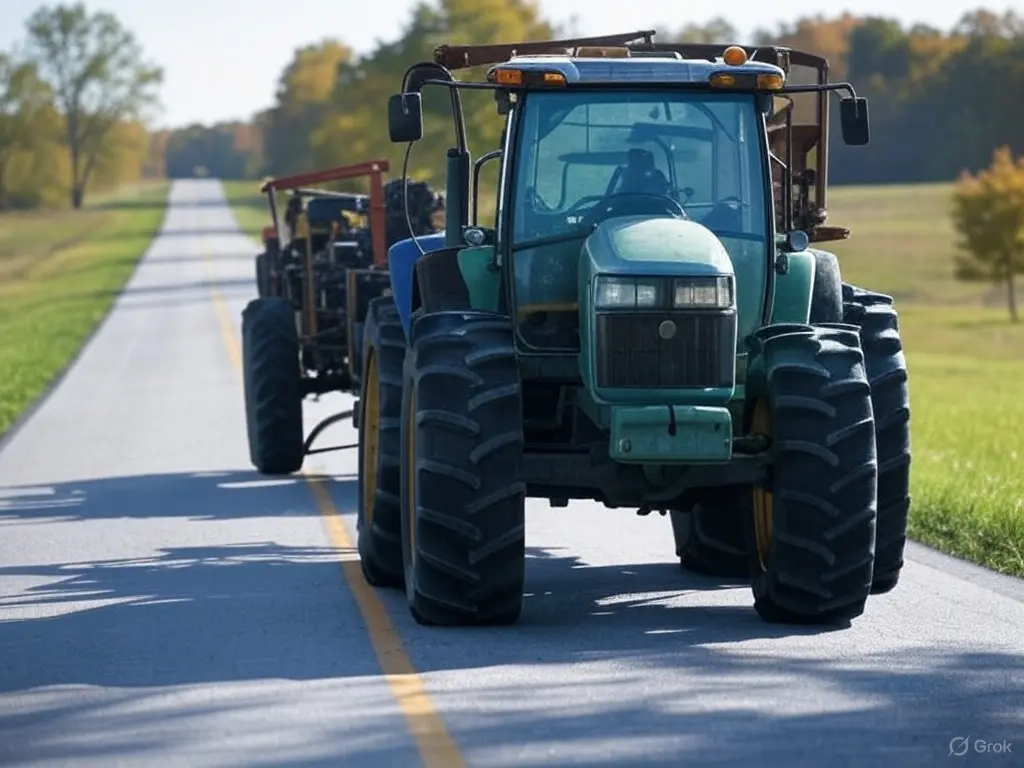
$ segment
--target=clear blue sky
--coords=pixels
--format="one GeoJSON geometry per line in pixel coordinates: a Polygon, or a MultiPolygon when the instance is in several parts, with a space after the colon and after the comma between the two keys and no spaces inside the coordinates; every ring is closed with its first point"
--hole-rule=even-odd
{"type": "MultiPolygon", "coordinates": [[[[351,2],[355,9],[345,9],[350,0],[294,0],[285,3],[268,0],[87,0],[87,7],[112,11],[137,35],[149,56],[164,67],[166,76],[161,95],[164,107],[155,124],[177,126],[194,121],[205,122],[248,117],[272,102],[276,80],[295,47],[326,37],[337,37],[361,53],[399,33],[415,0],[373,0],[367,3],[351,2]]],[[[694,0],[541,0],[541,6],[547,17],[559,23],[575,16],[580,34],[603,34],[649,27],[667,29],[691,21],[702,23],[718,15],[719,10],[746,35],[760,27],[773,27],[780,21],[826,12],[831,17],[844,12],[891,16],[907,23],[923,21],[945,29],[951,27],[967,9],[985,3],[956,0],[851,0],[829,7],[818,0],[736,0],[726,4],[694,0]]],[[[25,20],[41,3],[36,0],[0,0],[0,48],[6,49],[22,36],[25,20]]],[[[1024,9],[1024,0],[994,1],[990,7],[1024,9]]]]}

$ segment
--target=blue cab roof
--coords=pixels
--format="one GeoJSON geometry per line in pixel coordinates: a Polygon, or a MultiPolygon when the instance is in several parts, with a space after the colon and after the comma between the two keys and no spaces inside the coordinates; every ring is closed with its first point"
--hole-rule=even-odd
{"type": "Polygon", "coordinates": [[[720,72],[735,74],[776,74],[784,76],[783,70],[776,66],[761,62],[750,61],[738,66],[727,65],[724,61],[673,58],[635,54],[629,58],[579,58],[566,55],[541,55],[514,57],[504,63],[493,66],[491,70],[509,68],[527,71],[557,71],[565,76],[567,85],[575,84],[660,83],[684,84],[689,83],[707,83],[712,74],[720,72]]]}

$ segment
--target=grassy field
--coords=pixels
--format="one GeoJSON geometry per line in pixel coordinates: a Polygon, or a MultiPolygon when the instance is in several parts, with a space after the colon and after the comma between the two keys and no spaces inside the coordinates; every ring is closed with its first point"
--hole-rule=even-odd
{"type": "Polygon", "coordinates": [[[948,215],[951,185],[917,185],[913,186],[838,188],[830,194],[829,223],[850,227],[852,238],[835,246],[846,280],[894,295],[901,318],[901,327],[910,373],[913,454],[911,537],[950,553],[1017,576],[1024,576],[1024,405],[1019,381],[1024,379],[1024,325],[1013,326],[1008,319],[1004,292],[990,285],[961,283],[952,278],[955,237],[948,215]]]}
{"type": "MultiPolygon", "coordinates": [[[[913,459],[912,474],[912,538],[1003,572],[1024,576],[1024,436],[1024,401],[1019,383],[1024,377],[1024,326],[1013,327],[1008,321],[1003,292],[989,285],[965,284],[953,279],[954,235],[948,215],[951,185],[851,187],[830,190],[829,223],[849,227],[853,233],[848,241],[825,245],[840,257],[845,280],[895,296],[911,377],[913,459]]],[[[226,184],[226,191],[242,228],[255,236],[269,220],[266,203],[254,182],[226,184]]]]}
{"type": "Polygon", "coordinates": [[[0,214],[0,409],[0,436],[69,362],[98,323],[103,318],[163,221],[168,186],[161,183],[134,186],[95,200],[81,211],[0,214]]]}

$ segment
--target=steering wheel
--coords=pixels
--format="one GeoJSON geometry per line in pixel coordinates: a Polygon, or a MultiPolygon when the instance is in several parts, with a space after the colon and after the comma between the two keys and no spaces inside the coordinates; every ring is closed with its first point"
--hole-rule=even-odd
{"type": "Polygon", "coordinates": [[[663,195],[647,193],[615,193],[604,198],[602,202],[585,215],[581,222],[581,226],[589,229],[597,226],[601,221],[614,216],[652,214],[668,214],[676,218],[689,219],[680,203],[663,195]]]}
{"type": "Polygon", "coordinates": [[[604,195],[588,195],[580,198],[567,209],[564,214],[566,217],[571,216],[577,212],[580,208],[589,203],[598,202],[602,200],[607,196],[604,195]]]}

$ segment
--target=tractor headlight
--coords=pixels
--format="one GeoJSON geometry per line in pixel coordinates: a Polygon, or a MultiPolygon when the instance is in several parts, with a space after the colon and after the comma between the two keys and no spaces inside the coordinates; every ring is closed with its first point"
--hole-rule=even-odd
{"type": "Polygon", "coordinates": [[[665,280],[646,278],[631,278],[604,276],[597,278],[595,306],[598,309],[653,309],[663,304],[663,298],[670,288],[670,283],[665,280]]]}
{"type": "Polygon", "coordinates": [[[732,307],[734,302],[731,277],[726,276],[718,277],[701,277],[681,278],[674,280],[674,285],[672,305],[676,308],[726,309],[732,307]]]}
{"type": "Polygon", "coordinates": [[[598,276],[596,280],[595,308],[599,310],[628,309],[640,310],[651,309],[727,309],[734,306],[732,278],[726,276],[714,277],[660,278],[643,277],[635,278],[612,276],[598,276]]]}

